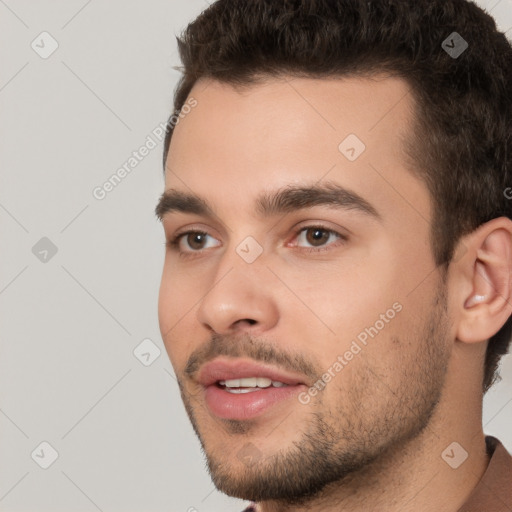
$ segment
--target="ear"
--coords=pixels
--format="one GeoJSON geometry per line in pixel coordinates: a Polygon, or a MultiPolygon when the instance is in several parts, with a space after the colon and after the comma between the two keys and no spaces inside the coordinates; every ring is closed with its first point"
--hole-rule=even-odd
{"type": "Polygon", "coordinates": [[[512,313],[512,220],[501,216],[482,225],[472,233],[461,240],[461,244],[467,249],[463,257],[455,263],[457,268],[455,274],[457,276],[455,285],[459,291],[455,293],[458,322],[457,339],[464,342],[473,343],[487,340],[499,331],[512,313]]]}

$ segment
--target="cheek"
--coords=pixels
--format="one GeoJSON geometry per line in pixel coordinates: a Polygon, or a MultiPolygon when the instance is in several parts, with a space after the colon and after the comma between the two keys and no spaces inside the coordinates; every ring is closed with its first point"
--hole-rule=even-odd
{"type": "Polygon", "coordinates": [[[165,261],[160,285],[159,298],[159,311],[160,325],[165,324],[169,328],[194,312],[186,313],[206,294],[208,287],[207,277],[204,270],[198,267],[194,267],[193,270],[189,270],[184,266],[178,262],[176,257],[167,255],[165,261]]]}
{"type": "Polygon", "coordinates": [[[289,294],[289,300],[285,302],[288,316],[295,316],[295,321],[306,327],[310,325],[323,330],[317,331],[335,336],[338,342],[335,349],[343,348],[340,344],[348,341],[359,332],[379,319],[380,314],[391,308],[396,299],[393,283],[393,269],[390,265],[385,266],[382,260],[375,262],[369,257],[353,257],[346,256],[338,261],[311,265],[307,268],[282,267],[280,271],[283,280],[295,294],[289,294]]]}
{"type": "Polygon", "coordinates": [[[335,263],[311,265],[306,269],[282,265],[280,274],[294,294],[289,293],[286,301],[282,300],[280,310],[285,324],[294,326],[297,336],[303,345],[300,350],[313,356],[318,360],[323,371],[328,371],[336,362],[340,355],[343,359],[343,370],[337,373],[337,385],[344,386],[350,381],[352,373],[373,361],[379,368],[381,360],[391,364],[398,355],[393,340],[411,327],[409,322],[404,322],[404,315],[408,314],[410,300],[406,295],[411,289],[407,280],[401,280],[401,263],[392,247],[381,243],[379,251],[364,254],[360,252],[355,256],[347,255],[335,263]]]}
{"type": "Polygon", "coordinates": [[[201,288],[201,280],[199,276],[195,276],[191,279],[185,272],[177,272],[170,263],[166,261],[163,272],[160,286],[158,302],[158,316],[161,335],[173,367],[180,366],[191,349],[188,345],[190,340],[194,338],[191,334],[197,325],[196,310],[201,297],[206,293],[201,288]]]}

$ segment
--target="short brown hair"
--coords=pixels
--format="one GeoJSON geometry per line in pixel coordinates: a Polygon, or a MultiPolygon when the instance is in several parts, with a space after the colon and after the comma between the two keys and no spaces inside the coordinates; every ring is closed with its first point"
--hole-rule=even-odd
{"type": "MultiPolygon", "coordinates": [[[[408,142],[407,152],[416,163],[417,171],[428,187],[434,204],[434,214],[431,229],[431,242],[436,263],[445,270],[453,259],[456,242],[483,223],[500,216],[512,217],[512,206],[504,191],[511,184],[512,47],[505,35],[497,30],[494,19],[475,4],[466,0],[218,0],[193,21],[178,40],[183,75],[174,94],[174,110],[179,113],[197,79],[208,78],[237,86],[250,85],[262,77],[294,76],[315,78],[345,76],[364,76],[385,72],[405,79],[411,87],[416,103],[416,126],[408,142]],[[462,54],[456,56],[445,50],[455,46],[454,37],[469,44],[462,54]]],[[[483,388],[484,394],[497,379],[499,360],[507,352],[512,332],[512,316],[489,341],[485,360],[483,388]]],[[[169,122],[165,141],[164,168],[174,125],[169,122]]]]}

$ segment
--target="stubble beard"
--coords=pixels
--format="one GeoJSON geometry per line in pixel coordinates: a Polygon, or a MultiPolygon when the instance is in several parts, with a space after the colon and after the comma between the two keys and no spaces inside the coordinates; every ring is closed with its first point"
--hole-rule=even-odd
{"type": "Polygon", "coordinates": [[[328,488],[356,478],[384,458],[388,458],[401,451],[405,443],[415,438],[427,427],[440,399],[447,369],[449,356],[446,340],[448,330],[445,289],[441,284],[430,312],[423,325],[408,336],[407,345],[397,338],[392,339],[396,347],[414,346],[417,350],[408,353],[393,372],[399,375],[398,383],[392,391],[385,380],[386,375],[379,375],[375,368],[369,365],[363,367],[335,407],[325,411],[320,393],[316,402],[298,407],[311,407],[298,441],[293,441],[291,446],[255,460],[253,464],[244,465],[233,450],[233,445],[238,450],[250,443],[253,422],[219,420],[218,428],[233,436],[234,444],[219,451],[209,449],[208,436],[203,435],[193,401],[180,384],[183,402],[195,432],[199,439],[213,483],[222,492],[233,497],[259,502],[266,501],[301,506],[322,498],[328,488]]]}

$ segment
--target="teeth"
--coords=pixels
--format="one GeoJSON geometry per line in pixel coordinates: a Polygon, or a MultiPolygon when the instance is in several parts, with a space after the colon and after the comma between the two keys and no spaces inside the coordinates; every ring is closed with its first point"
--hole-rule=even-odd
{"type": "Polygon", "coordinates": [[[283,383],[278,381],[272,381],[271,379],[259,377],[251,377],[249,378],[233,379],[227,380],[223,380],[219,381],[220,385],[230,389],[231,390],[234,388],[250,388],[248,389],[244,389],[240,391],[237,390],[236,392],[246,392],[251,391],[250,387],[254,389],[260,388],[277,387],[283,387],[287,385],[283,383]]]}

